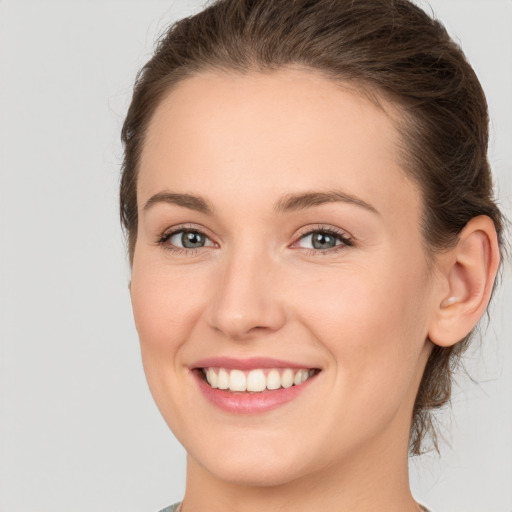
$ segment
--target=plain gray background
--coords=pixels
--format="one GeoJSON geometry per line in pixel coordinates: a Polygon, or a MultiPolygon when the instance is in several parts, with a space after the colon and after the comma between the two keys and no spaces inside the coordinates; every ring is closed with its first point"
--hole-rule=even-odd
{"type": "MultiPolygon", "coordinates": [[[[54,1],[0,0],[0,497],[0,512],[153,512],[181,498],[184,488],[185,454],[163,422],[151,398],[144,379],[128,295],[129,272],[118,221],[117,193],[121,156],[119,133],[136,72],[149,56],[156,37],[172,20],[199,10],[203,1],[54,1]]],[[[509,262],[492,311],[492,321],[483,336],[482,348],[475,347],[468,356],[468,370],[478,384],[461,375],[452,410],[441,415],[452,445],[442,444],[442,459],[430,455],[411,462],[411,478],[416,497],[438,512],[512,512],[512,282],[509,262]]],[[[432,0],[432,7],[461,42],[488,95],[492,122],[491,158],[498,183],[498,197],[510,218],[512,214],[512,2],[508,0],[432,0]]]]}

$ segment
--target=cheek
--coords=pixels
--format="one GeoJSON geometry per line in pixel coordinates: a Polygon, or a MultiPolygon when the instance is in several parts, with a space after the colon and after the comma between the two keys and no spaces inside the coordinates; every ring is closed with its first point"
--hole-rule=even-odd
{"type": "Polygon", "coordinates": [[[188,372],[184,359],[184,345],[197,324],[201,309],[201,301],[207,291],[201,286],[206,280],[199,278],[191,280],[187,272],[171,271],[167,266],[140,258],[134,261],[131,286],[131,296],[134,318],[139,338],[143,367],[150,390],[157,405],[166,419],[175,417],[177,412],[183,408],[184,404],[179,405],[183,397],[177,396],[169,391],[179,388],[181,380],[186,377],[188,372]]]}
{"type": "Polygon", "coordinates": [[[172,271],[164,264],[158,263],[143,254],[137,254],[133,266],[130,292],[135,323],[139,337],[143,367],[151,393],[164,418],[171,424],[187,407],[185,394],[172,393],[172,390],[179,389],[188,372],[184,361],[182,348],[197,322],[201,307],[200,302],[206,291],[200,287],[203,279],[191,279],[186,272],[172,271]]]}
{"type": "Polygon", "coordinates": [[[427,309],[426,305],[428,281],[422,266],[396,262],[391,258],[366,266],[362,265],[345,272],[340,267],[339,272],[333,272],[330,280],[309,282],[307,300],[302,301],[303,319],[315,336],[328,350],[337,370],[337,385],[357,400],[386,400],[384,395],[401,396],[406,392],[416,370],[417,363],[427,335],[427,309]]]}
{"type": "Polygon", "coordinates": [[[351,333],[357,336],[348,338],[359,347],[363,341],[377,340],[369,334],[377,332],[388,333],[396,332],[397,336],[407,328],[418,326],[417,322],[425,312],[426,298],[426,281],[421,272],[413,268],[396,268],[391,264],[378,268],[374,265],[347,270],[341,269],[330,272],[329,279],[311,281],[304,284],[301,291],[295,295],[302,297],[301,306],[313,321],[312,326],[316,325],[320,328],[333,331],[333,335],[351,333]]]}
{"type": "Polygon", "coordinates": [[[178,345],[184,340],[184,334],[195,321],[199,313],[201,298],[205,296],[203,288],[205,280],[198,275],[192,280],[188,278],[186,272],[172,271],[164,265],[146,262],[141,258],[134,262],[131,285],[131,297],[134,317],[142,348],[161,351],[167,351],[174,346],[178,345]]]}

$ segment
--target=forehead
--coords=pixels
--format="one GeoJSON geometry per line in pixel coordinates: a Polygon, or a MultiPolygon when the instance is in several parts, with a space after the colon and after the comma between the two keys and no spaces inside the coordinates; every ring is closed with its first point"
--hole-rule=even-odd
{"type": "MultiPolygon", "coordinates": [[[[160,149],[178,136],[199,136],[202,142],[222,143],[223,133],[232,137],[235,131],[240,141],[247,140],[253,143],[264,142],[266,136],[272,138],[276,132],[280,132],[282,141],[298,142],[302,139],[309,139],[313,144],[319,136],[324,139],[330,133],[344,138],[338,142],[371,139],[373,148],[393,151],[397,135],[392,122],[391,113],[395,111],[386,101],[369,101],[366,90],[353,84],[335,82],[310,69],[286,68],[270,72],[248,72],[244,73],[213,71],[199,73],[177,83],[156,109],[148,127],[146,135],[145,153],[160,149]],[[385,111],[383,105],[390,106],[385,111]]],[[[234,149],[225,146],[226,153],[234,149]]]]}
{"type": "Polygon", "coordinates": [[[207,192],[219,191],[221,184],[227,197],[246,194],[251,197],[270,197],[279,191],[296,192],[307,189],[343,188],[351,194],[382,203],[375,207],[389,207],[396,203],[396,197],[402,190],[406,206],[416,207],[408,200],[418,195],[415,185],[408,179],[399,164],[398,135],[389,112],[347,84],[336,83],[311,70],[297,69],[285,69],[268,73],[250,72],[244,74],[224,72],[204,72],[180,82],[165,98],[156,110],[148,127],[141,160],[138,188],[139,202],[165,188],[188,192],[198,187],[207,192]]]}

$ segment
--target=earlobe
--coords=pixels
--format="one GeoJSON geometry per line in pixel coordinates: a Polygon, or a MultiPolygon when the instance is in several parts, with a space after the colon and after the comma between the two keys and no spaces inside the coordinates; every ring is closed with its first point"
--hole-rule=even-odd
{"type": "Polygon", "coordinates": [[[440,346],[449,346],[453,345],[465,337],[475,326],[485,311],[489,302],[500,261],[499,248],[495,226],[491,219],[486,216],[479,216],[470,220],[460,234],[457,245],[444,256],[444,265],[440,271],[441,287],[439,285],[440,295],[435,299],[438,303],[429,331],[429,339],[434,343],[440,346]]]}

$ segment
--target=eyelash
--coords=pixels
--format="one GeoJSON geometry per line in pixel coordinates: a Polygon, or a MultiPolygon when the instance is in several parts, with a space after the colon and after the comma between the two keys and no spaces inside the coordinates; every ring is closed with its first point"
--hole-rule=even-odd
{"type": "Polygon", "coordinates": [[[169,231],[165,231],[159,236],[157,241],[157,245],[161,246],[165,249],[175,254],[187,256],[192,256],[197,255],[197,249],[186,248],[182,247],[178,247],[167,243],[174,235],[184,232],[197,233],[209,239],[211,238],[202,230],[194,226],[184,225],[182,226],[178,226],[169,231]]]}
{"type": "MultiPolygon", "coordinates": [[[[354,245],[353,239],[345,233],[329,226],[318,225],[314,228],[308,228],[299,234],[296,240],[292,245],[296,244],[303,239],[313,234],[320,233],[332,236],[341,242],[341,243],[331,248],[322,250],[320,249],[304,249],[305,254],[309,256],[320,256],[331,255],[354,245]]],[[[157,245],[161,246],[173,253],[188,256],[192,256],[197,255],[197,250],[203,247],[195,249],[179,247],[167,243],[172,237],[182,232],[186,232],[197,233],[211,240],[209,236],[203,230],[193,226],[178,226],[169,231],[164,232],[157,238],[157,245]]]]}
{"type": "Polygon", "coordinates": [[[326,256],[335,254],[349,247],[354,246],[354,240],[345,232],[341,231],[329,226],[318,225],[314,228],[306,228],[305,232],[300,233],[293,245],[297,244],[301,240],[308,236],[318,233],[329,235],[340,241],[341,243],[331,248],[322,250],[318,249],[304,249],[306,255],[311,256],[326,256]]]}

